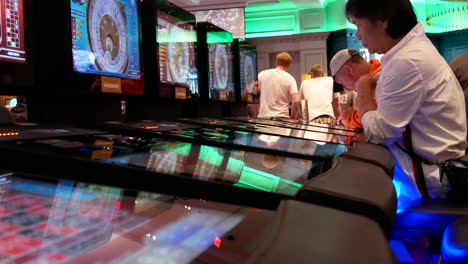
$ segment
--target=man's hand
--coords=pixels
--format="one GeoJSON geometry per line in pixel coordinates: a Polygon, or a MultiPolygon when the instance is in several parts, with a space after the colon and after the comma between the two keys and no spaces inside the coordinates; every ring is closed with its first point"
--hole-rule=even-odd
{"type": "Polygon", "coordinates": [[[358,81],[355,84],[355,89],[357,93],[356,102],[356,107],[361,117],[368,111],[376,110],[377,106],[373,98],[374,91],[377,83],[375,79],[371,75],[367,74],[360,77],[358,81]]]}
{"type": "Polygon", "coordinates": [[[342,115],[339,115],[336,120],[337,121],[337,125],[340,126],[346,126],[346,121],[342,115]]]}

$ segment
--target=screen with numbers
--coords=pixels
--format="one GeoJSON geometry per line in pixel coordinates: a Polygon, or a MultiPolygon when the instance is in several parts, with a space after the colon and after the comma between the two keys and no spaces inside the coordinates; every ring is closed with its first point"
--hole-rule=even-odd
{"type": "Polygon", "coordinates": [[[24,36],[24,21],[23,0],[2,0],[0,3],[0,60],[19,62],[25,63],[26,59],[26,52],[24,36]]]}

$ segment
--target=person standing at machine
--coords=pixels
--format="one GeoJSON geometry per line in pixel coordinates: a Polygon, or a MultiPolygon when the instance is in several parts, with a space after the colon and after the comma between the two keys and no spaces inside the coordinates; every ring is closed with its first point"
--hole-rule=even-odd
{"type": "Polygon", "coordinates": [[[333,125],[340,124],[344,124],[343,121],[342,111],[339,102],[339,97],[338,93],[333,93],[333,77],[324,76],[324,71],[322,65],[316,64],[311,67],[310,74],[312,78],[303,81],[299,90],[299,96],[301,100],[306,99],[307,103],[309,120],[312,122],[333,125]]]}
{"type": "Polygon", "coordinates": [[[292,58],[290,54],[286,52],[282,52],[276,55],[276,68],[267,70],[260,72],[258,76],[260,96],[260,107],[258,117],[261,118],[274,118],[278,117],[291,118],[289,105],[291,101],[295,102],[299,101],[298,91],[296,81],[288,72],[292,62],[292,58]]]}

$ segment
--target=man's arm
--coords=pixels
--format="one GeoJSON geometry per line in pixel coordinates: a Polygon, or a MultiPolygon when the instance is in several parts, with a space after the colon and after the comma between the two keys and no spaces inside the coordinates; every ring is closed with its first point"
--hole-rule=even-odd
{"type": "Polygon", "coordinates": [[[392,68],[386,71],[385,78],[381,76],[378,81],[379,96],[378,97],[378,108],[374,101],[372,88],[376,85],[375,79],[366,75],[361,77],[356,84],[355,88],[358,94],[356,101],[356,106],[360,115],[367,139],[374,143],[380,143],[390,145],[396,140],[401,137],[406,125],[411,121],[421,106],[425,96],[424,89],[424,81],[416,66],[405,58],[392,60],[392,68]]]}
{"type": "Polygon", "coordinates": [[[359,78],[355,85],[355,88],[358,94],[356,101],[356,107],[361,117],[369,111],[376,110],[377,106],[373,97],[373,90],[375,90],[376,82],[374,78],[370,75],[364,75],[359,78]]]}
{"type": "Polygon", "coordinates": [[[291,94],[292,105],[291,108],[291,118],[293,119],[297,119],[298,111],[299,113],[300,109],[296,109],[296,104],[294,103],[300,101],[300,97],[299,93],[293,93],[295,94],[291,94]]]}
{"type": "Polygon", "coordinates": [[[337,124],[340,125],[345,125],[345,121],[343,116],[341,106],[339,102],[339,97],[338,93],[334,93],[333,96],[332,104],[335,115],[337,120],[337,124]]]}

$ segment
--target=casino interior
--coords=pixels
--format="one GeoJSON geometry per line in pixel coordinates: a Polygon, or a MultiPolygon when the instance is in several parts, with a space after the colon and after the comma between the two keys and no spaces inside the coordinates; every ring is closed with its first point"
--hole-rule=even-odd
{"type": "MultiPolygon", "coordinates": [[[[392,180],[396,171],[393,157],[385,146],[367,143],[362,131],[292,119],[266,119],[256,117],[260,94],[256,87],[258,72],[274,67],[276,53],[286,51],[292,55],[293,63],[289,71],[299,85],[306,77],[312,64],[322,64],[326,72],[334,53],[346,48],[357,50],[367,60],[381,57],[377,54],[371,54],[356,37],[356,27],[344,17],[345,0],[18,0],[0,0],[0,263],[335,263],[468,263],[468,203],[443,199],[424,200],[403,210],[397,207],[397,195],[400,189],[392,180]]],[[[419,21],[423,23],[427,35],[447,62],[468,51],[468,0],[411,0],[419,21]]]]}

